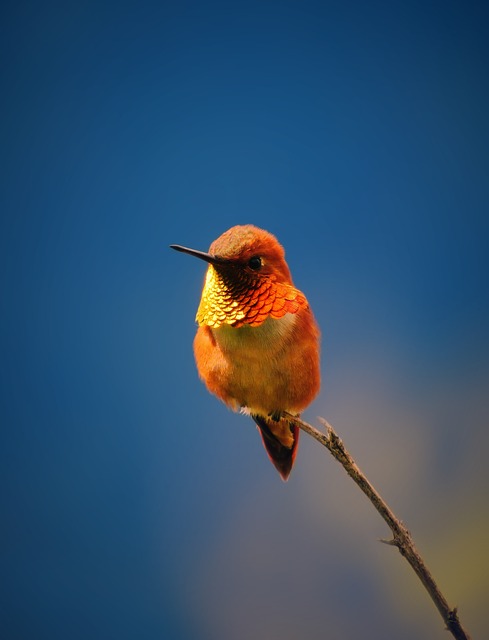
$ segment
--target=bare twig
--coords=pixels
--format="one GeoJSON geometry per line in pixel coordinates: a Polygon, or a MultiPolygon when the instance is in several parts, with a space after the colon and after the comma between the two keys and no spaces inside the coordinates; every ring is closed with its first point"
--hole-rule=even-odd
{"type": "Polygon", "coordinates": [[[457,640],[470,640],[470,636],[463,628],[459,620],[456,607],[451,609],[415,546],[410,533],[403,523],[399,520],[359,468],[332,427],[326,420],[318,418],[326,428],[327,432],[323,433],[311,425],[289,414],[288,418],[300,428],[325,446],[369,499],[390,528],[393,536],[391,540],[382,540],[382,542],[397,547],[402,556],[404,556],[415,572],[428,592],[444,621],[447,628],[457,640]]]}

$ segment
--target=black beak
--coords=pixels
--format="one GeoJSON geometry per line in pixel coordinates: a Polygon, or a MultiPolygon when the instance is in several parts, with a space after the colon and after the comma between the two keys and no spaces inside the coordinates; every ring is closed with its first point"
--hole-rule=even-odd
{"type": "Polygon", "coordinates": [[[216,265],[222,265],[227,263],[228,261],[212,254],[196,250],[178,245],[173,244],[169,247],[177,251],[185,253],[201,259],[211,264],[216,265]]]}

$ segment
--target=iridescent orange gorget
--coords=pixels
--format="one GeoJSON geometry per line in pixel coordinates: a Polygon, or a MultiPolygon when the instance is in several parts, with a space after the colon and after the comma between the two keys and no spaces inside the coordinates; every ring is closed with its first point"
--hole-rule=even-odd
{"type": "Polygon", "coordinates": [[[277,282],[274,275],[262,275],[247,272],[241,265],[235,265],[231,263],[217,266],[209,265],[206,276],[200,304],[196,315],[196,320],[200,326],[208,326],[214,328],[227,324],[237,328],[247,325],[254,327],[261,325],[269,316],[275,319],[283,317],[286,313],[297,313],[299,309],[308,307],[308,303],[305,297],[301,292],[290,285],[277,282]]]}

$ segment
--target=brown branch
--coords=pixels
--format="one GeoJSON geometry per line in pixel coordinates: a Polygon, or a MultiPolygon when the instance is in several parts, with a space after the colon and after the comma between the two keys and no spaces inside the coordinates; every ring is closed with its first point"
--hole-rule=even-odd
{"type": "Polygon", "coordinates": [[[401,554],[411,566],[429,594],[445,623],[447,628],[457,640],[470,640],[470,636],[463,628],[459,620],[456,607],[451,609],[415,546],[410,533],[401,521],[397,518],[389,507],[359,468],[332,427],[326,420],[318,418],[327,430],[326,434],[300,419],[289,414],[288,418],[300,428],[326,447],[338,462],[343,466],[347,473],[360,488],[369,499],[390,528],[393,536],[391,540],[381,540],[388,545],[396,546],[401,554]]]}

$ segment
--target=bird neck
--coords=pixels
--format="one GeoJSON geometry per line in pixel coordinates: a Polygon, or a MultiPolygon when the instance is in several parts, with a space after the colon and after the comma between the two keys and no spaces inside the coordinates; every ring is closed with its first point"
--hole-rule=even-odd
{"type": "Polygon", "coordinates": [[[252,274],[237,266],[216,269],[213,265],[209,265],[199,307],[196,316],[196,320],[200,326],[206,326],[217,328],[223,325],[232,325],[235,329],[247,325],[257,327],[264,323],[270,315],[273,319],[280,319],[289,313],[294,314],[301,310],[309,308],[307,300],[301,292],[288,283],[278,282],[275,274],[252,274]]]}

